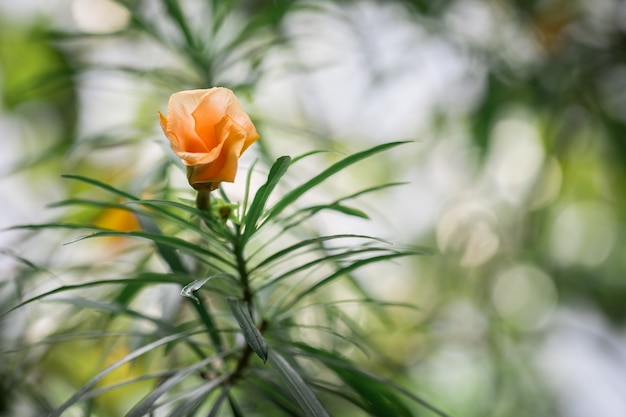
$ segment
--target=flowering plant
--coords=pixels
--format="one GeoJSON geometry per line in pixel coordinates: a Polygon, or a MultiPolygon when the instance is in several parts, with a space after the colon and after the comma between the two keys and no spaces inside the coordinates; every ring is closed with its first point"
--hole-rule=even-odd
{"type": "MultiPolygon", "coordinates": [[[[295,416],[322,417],[332,415],[413,416],[423,408],[445,415],[420,397],[371,371],[378,364],[389,362],[362,330],[364,324],[388,325],[387,306],[410,309],[412,305],[378,301],[362,284],[358,275],[370,265],[430,252],[420,248],[402,248],[367,234],[320,232],[317,222],[328,213],[367,219],[364,211],[350,204],[360,197],[398,184],[381,182],[334,198],[319,199],[320,186],[364,160],[399,146],[404,142],[385,143],[344,157],[318,151],[276,158],[265,144],[272,141],[266,131],[262,142],[256,127],[231,89],[221,87],[203,88],[223,83],[238,91],[253,91],[262,68],[261,56],[284,41],[280,23],[299,2],[259,2],[253,6],[231,1],[185,2],[170,0],[151,2],[121,0],[114,2],[118,12],[128,15],[128,27],[119,32],[100,35],[55,32],[54,40],[79,55],[76,40],[86,41],[97,50],[100,41],[113,39],[137,49],[149,42],[158,47],[165,66],[123,65],[111,69],[107,60],[84,65],[81,59],[67,59],[67,71],[53,71],[67,75],[75,82],[84,78],[76,75],[100,68],[135,77],[171,95],[165,112],[158,112],[162,141],[172,150],[173,159],[145,165],[144,140],[156,131],[157,119],[109,130],[90,142],[68,127],[66,149],[86,149],[85,164],[71,169],[88,174],[65,175],[71,197],[51,205],[65,210],[58,220],[14,227],[35,235],[70,233],[71,244],[62,247],[79,255],[77,263],[62,259],[49,270],[19,257],[43,277],[45,288],[31,286],[23,293],[21,280],[16,295],[0,313],[0,318],[10,320],[33,307],[56,324],[18,352],[31,352],[30,346],[45,346],[26,372],[13,373],[34,375],[23,382],[20,391],[30,391],[38,408],[33,414],[59,417],[68,415],[127,416],[295,416]],[[120,154],[128,158],[119,183],[93,165],[92,152],[122,145],[131,145],[120,154]],[[179,190],[171,184],[170,163],[182,167],[191,189],[179,190]],[[239,157],[258,147],[258,160],[244,171],[239,157]],[[221,185],[235,181],[244,191],[236,195],[221,185]],[[309,161],[315,161],[313,173],[303,177],[309,161]]],[[[144,106],[154,118],[154,102],[149,99],[144,106]]],[[[0,415],[3,410],[3,384],[0,382],[0,415]]]]}
{"type": "MultiPolygon", "coordinates": [[[[218,193],[219,183],[235,180],[238,158],[260,135],[228,88],[176,92],[170,99],[167,116],[159,114],[161,124],[175,154],[186,164],[188,181],[198,194],[196,206],[171,200],[143,199],[94,179],[78,176],[68,176],[116,196],[123,202],[109,203],[80,199],[61,201],[57,206],[105,206],[130,213],[139,220],[140,230],[113,230],[94,225],[56,224],[27,225],[26,229],[58,228],[89,229],[92,233],[74,242],[113,235],[147,240],[167,267],[165,271],[138,270],[134,275],[61,286],[21,302],[13,310],[55,294],[97,287],[120,286],[121,290],[110,305],[125,304],[115,313],[149,320],[155,327],[115,359],[48,415],[59,417],[67,410],[102,393],[146,380],[153,380],[141,400],[134,402],[126,416],[137,417],[168,409],[168,416],[214,415],[228,407],[232,415],[243,415],[256,409],[272,415],[280,409],[289,415],[330,416],[328,409],[340,410],[335,403],[338,398],[370,415],[413,416],[404,399],[412,400],[441,415],[445,414],[398,385],[367,372],[344,355],[353,348],[363,349],[353,319],[336,309],[344,302],[360,302],[356,300],[332,300],[331,284],[343,280],[354,281],[353,272],[375,263],[427,252],[421,249],[400,249],[377,238],[355,234],[320,235],[302,227],[327,209],[365,218],[364,212],[347,207],[343,201],[396,184],[380,184],[329,203],[301,206],[301,197],[339,172],[363,160],[405,142],[385,143],[340,159],[301,184],[277,195],[272,205],[270,199],[280,187],[281,180],[296,163],[317,153],[278,158],[269,169],[265,183],[252,191],[249,170],[244,201],[231,201],[223,190],[209,200],[210,192],[218,193]],[[168,321],[152,318],[130,307],[130,303],[149,287],[175,284],[186,301],[168,321]],[[141,375],[134,374],[101,387],[120,368],[160,355],[185,358],[141,375]]],[[[364,293],[361,301],[378,309],[385,306],[364,293]]]]}

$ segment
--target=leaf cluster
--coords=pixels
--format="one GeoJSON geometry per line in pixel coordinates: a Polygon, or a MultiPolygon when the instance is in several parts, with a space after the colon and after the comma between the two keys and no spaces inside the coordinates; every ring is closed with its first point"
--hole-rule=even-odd
{"type": "MultiPolygon", "coordinates": [[[[89,334],[97,339],[109,340],[111,323],[115,318],[150,323],[154,330],[133,338],[129,331],[127,352],[92,377],[65,402],[50,412],[50,416],[62,416],[65,410],[90,402],[102,395],[147,380],[153,383],[143,398],[135,403],[127,416],[143,416],[163,409],[167,416],[214,415],[247,415],[255,409],[276,415],[328,417],[332,413],[359,409],[367,415],[415,416],[411,402],[442,416],[446,414],[398,385],[369,373],[358,361],[348,359],[348,353],[355,350],[370,353],[356,319],[340,308],[342,300],[331,300],[330,284],[347,281],[361,298],[350,301],[372,310],[375,317],[386,304],[373,299],[358,283],[352,273],[371,264],[428,252],[422,249],[402,249],[375,237],[353,234],[319,235],[304,232],[300,225],[326,209],[363,218],[361,210],[347,208],[342,201],[396,184],[378,185],[327,204],[303,205],[301,197],[339,172],[360,161],[405,142],[382,144],[339,160],[305,182],[281,194],[272,205],[269,199],[281,185],[281,180],[299,158],[281,157],[271,166],[266,182],[252,194],[248,175],[246,198],[240,205],[229,200],[224,192],[212,197],[210,207],[203,211],[184,202],[140,198],[94,179],[73,175],[65,177],[88,184],[122,200],[118,202],[74,198],[59,202],[56,207],[91,207],[124,210],[137,217],[142,230],[122,231],[81,224],[53,223],[19,226],[28,230],[54,229],[87,230],[91,232],[75,240],[72,244],[100,237],[122,237],[142,240],[166,266],[166,271],[148,271],[143,265],[130,275],[62,285],[22,301],[4,314],[45,299],[61,302],[83,311],[94,310],[109,317],[99,330],[89,334]],[[176,314],[168,318],[157,318],[134,305],[150,287],[162,287],[170,283],[180,288],[174,296],[183,301],[176,314]],[[128,364],[136,364],[141,357],[153,364],[150,371],[102,386],[103,381],[128,364]],[[80,289],[117,287],[110,297],[97,300],[73,295],[80,289]]],[[[67,336],[82,337],[76,328],[67,330],[67,336]]],[[[57,334],[44,343],[58,343],[57,334]]]]}

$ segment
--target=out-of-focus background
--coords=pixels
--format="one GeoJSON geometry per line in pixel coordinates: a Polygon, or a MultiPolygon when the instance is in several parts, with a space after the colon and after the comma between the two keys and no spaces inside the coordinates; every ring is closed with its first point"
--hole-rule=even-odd
{"type": "MultiPolygon", "coordinates": [[[[393,327],[363,325],[371,343],[389,354],[391,366],[380,371],[392,378],[397,368],[403,384],[454,416],[503,416],[624,417],[626,409],[626,0],[486,0],[224,1],[219,28],[206,24],[208,1],[0,0],[0,227],[57,219],[61,210],[44,206],[81,191],[75,183],[60,178],[61,173],[86,175],[141,194],[168,175],[174,186],[185,187],[184,175],[168,164],[167,148],[155,114],[166,109],[168,96],[177,90],[225,85],[235,89],[262,132],[262,141],[243,159],[242,170],[254,160],[321,149],[350,153],[380,143],[411,138],[414,142],[363,164],[355,174],[327,186],[329,195],[388,181],[403,181],[407,184],[364,196],[358,204],[372,219],[322,223],[320,229],[369,233],[400,244],[426,245],[438,250],[436,255],[403,262],[389,273],[382,265],[362,277],[364,286],[382,299],[415,303],[419,312],[394,311],[393,327]]],[[[67,266],[98,259],[90,273],[126,266],[118,245],[105,252],[64,245],[68,239],[51,231],[31,234],[0,232],[0,305],[9,307],[25,294],[36,294],[78,275],[67,266]]],[[[36,343],[60,325],[45,305],[0,321],[0,351],[12,359],[0,362],[0,410],[21,410],[26,417],[36,402],[51,401],[54,385],[28,391],[48,374],[70,373],[72,352],[48,352],[36,343]],[[36,346],[22,352],[18,346],[36,346]]],[[[302,165],[303,178],[316,171],[315,165],[302,165]]],[[[120,226],[124,219],[99,218],[120,226]]]]}

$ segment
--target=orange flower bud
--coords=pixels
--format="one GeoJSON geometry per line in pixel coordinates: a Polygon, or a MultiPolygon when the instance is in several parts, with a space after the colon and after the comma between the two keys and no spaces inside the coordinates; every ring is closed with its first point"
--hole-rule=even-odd
{"type": "Polygon", "coordinates": [[[255,127],[247,114],[243,109],[232,91],[226,88],[216,87],[209,89],[182,91],[174,94],[169,98],[167,117],[159,112],[161,126],[170,143],[172,149],[187,167],[187,177],[191,186],[198,191],[215,190],[222,181],[233,182],[235,178],[239,159],[245,150],[260,137],[255,127]]]}

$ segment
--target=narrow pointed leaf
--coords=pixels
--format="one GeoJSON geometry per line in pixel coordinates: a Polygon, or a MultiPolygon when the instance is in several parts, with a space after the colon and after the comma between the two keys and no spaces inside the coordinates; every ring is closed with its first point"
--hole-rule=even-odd
{"type": "Polygon", "coordinates": [[[133,408],[125,417],[141,417],[146,415],[153,410],[154,405],[157,400],[186,378],[208,364],[222,358],[227,354],[232,352],[221,352],[221,353],[197,362],[192,365],[177,372],[160,384],[142,401],[133,408]]]}
{"type": "Polygon", "coordinates": [[[241,207],[241,222],[243,222],[243,218],[247,212],[248,208],[250,193],[251,182],[255,167],[259,160],[255,160],[251,165],[248,170],[246,177],[246,182],[243,200],[241,207]]]}
{"type": "Polygon", "coordinates": [[[185,336],[185,333],[179,334],[181,333],[167,336],[146,345],[132,352],[120,360],[111,365],[96,375],[81,388],[70,398],[58,408],[51,413],[48,417],[61,417],[64,411],[82,400],[87,393],[100,381],[110,373],[116,369],[131,361],[156,348],[171,342],[185,336]]]}
{"type": "Polygon", "coordinates": [[[297,156],[292,159],[292,165],[299,161],[308,157],[311,156],[322,153],[329,153],[334,151],[326,150],[313,150],[297,156]]]}
{"type": "Polygon", "coordinates": [[[224,402],[229,395],[229,390],[230,389],[227,388],[223,389],[219,396],[215,401],[212,406],[210,412],[207,416],[208,417],[218,417],[219,414],[221,409],[224,404],[224,402]]]}
{"type": "Polygon", "coordinates": [[[347,206],[337,203],[332,203],[334,204],[313,206],[306,209],[310,211],[315,214],[316,213],[323,210],[330,210],[339,212],[348,215],[358,217],[364,219],[369,219],[369,216],[364,212],[362,210],[347,206]]]}
{"type": "Polygon", "coordinates": [[[331,417],[313,392],[294,368],[281,355],[272,350],[270,357],[270,363],[280,376],[290,392],[307,417],[331,417]]]}
{"type": "Polygon", "coordinates": [[[248,382],[252,393],[256,398],[261,398],[275,407],[282,412],[278,415],[292,417],[302,417],[302,413],[298,404],[293,401],[292,396],[284,385],[274,381],[277,378],[269,378],[266,372],[261,373],[258,369],[251,368],[248,382]]]}
{"type": "Polygon", "coordinates": [[[78,175],[69,174],[65,174],[60,177],[81,181],[88,184],[94,185],[104,190],[132,200],[140,200],[139,198],[131,194],[118,189],[100,181],[90,178],[78,175]]]}
{"type": "MultiPolygon", "coordinates": [[[[156,247],[163,260],[167,263],[171,271],[177,273],[185,273],[186,270],[179,256],[171,246],[164,245],[156,240],[153,241],[156,247]]],[[[138,220],[143,230],[148,233],[159,236],[163,236],[160,229],[153,220],[146,216],[138,216],[138,220]]]]}
{"type": "Polygon", "coordinates": [[[232,312],[243,333],[245,339],[254,352],[266,363],[268,356],[268,346],[267,342],[256,326],[246,303],[237,299],[229,298],[228,302],[232,312]]]}
{"type": "Polygon", "coordinates": [[[187,21],[188,20],[184,14],[177,0],[165,0],[166,9],[171,21],[175,22],[184,36],[188,48],[195,48],[195,41],[193,37],[192,32],[189,27],[187,21]]]}
{"type": "Polygon", "coordinates": [[[178,276],[174,274],[144,273],[134,278],[124,279],[111,279],[86,282],[78,284],[66,285],[59,287],[25,300],[6,311],[0,313],[0,317],[33,302],[58,293],[95,286],[117,285],[142,287],[154,284],[158,284],[181,283],[185,276],[178,276]]]}
{"type": "Polygon", "coordinates": [[[331,235],[315,237],[310,239],[303,240],[281,250],[276,252],[258,263],[252,270],[253,271],[256,269],[275,261],[287,255],[292,255],[293,252],[297,250],[308,246],[321,245],[325,242],[338,239],[367,239],[380,242],[387,243],[383,240],[365,235],[353,234],[337,234],[335,235],[331,235]]]}
{"type": "Polygon", "coordinates": [[[183,296],[191,299],[197,303],[199,303],[199,300],[193,293],[197,291],[201,288],[208,282],[211,280],[220,278],[228,280],[236,285],[238,285],[231,275],[227,274],[216,274],[210,276],[206,278],[196,280],[190,283],[183,287],[180,294],[183,296]]]}
{"type": "Polygon", "coordinates": [[[230,374],[224,374],[199,386],[189,398],[171,412],[167,417],[185,417],[195,415],[189,411],[198,406],[212,391],[221,386],[223,382],[227,380],[230,374]]]}
{"type": "Polygon", "coordinates": [[[292,301],[282,308],[284,311],[288,310],[306,296],[311,294],[326,285],[340,277],[364,266],[373,263],[379,262],[396,258],[414,255],[412,252],[394,252],[382,255],[356,261],[344,267],[340,268],[323,279],[309,287],[292,298],[292,301]]]}
{"type": "Polygon", "coordinates": [[[405,140],[401,142],[394,142],[382,144],[369,149],[349,156],[339,161],[305,183],[294,189],[288,193],[269,210],[266,221],[278,216],[281,212],[294,202],[305,193],[330,177],[351,165],[366,158],[399,145],[407,143],[405,140]]]}
{"type": "Polygon", "coordinates": [[[323,256],[318,257],[311,261],[303,264],[297,264],[297,266],[287,271],[260,284],[256,289],[257,291],[261,291],[280,283],[280,282],[306,270],[324,263],[332,263],[347,259],[347,258],[361,254],[382,252],[387,253],[393,252],[387,248],[373,247],[365,247],[352,250],[347,250],[333,254],[327,253],[323,256]]]}
{"type": "Polygon", "coordinates": [[[291,158],[288,156],[284,156],[277,159],[270,169],[266,183],[260,187],[255,196],[245,217],[245,228],[243,240],[247,240],[256,230],[258,220],[262,215],[269,196],[278,183],[281,177],[285,174],[291,163],[291,158]]]}
{"type": "MultiPolygon", "coordinates": [[[[162,258],[167,264],[172,272],[177,273],[185,273],[186,269],[183,264],[173,245],[163,244],[163,240],[168,241],[173,239],[162,234],[161,230],[156,223],[146,216],[140,216],[139,219],[142,228],[151,234],[153,242],[162,258]],[[162,239],[155,239],[155,236],[162,239]]],[[[200,299],[196,299],[194,307],[199,316],[206,328],[210,339],[213,345],[218,351],[222,350],[222,342],[217,330],[212,314],[204,302],[200,299]]],[[[187,242],[181,239],[175,239],[185,243],[192,250],[200,250],[206,253],[210,252],[218,259],[222,258],[214,253],[198,246],[187,242]]],[[[227,263],[229,261],[223,260],[227,263]]]]}
{"type": "MultiPolygon", "coordinates": [[[[349,362],[345,359],[330,352],[321,350],[311,346],[300,343],[296,343],[297,347],[300,350],[299,355],[315,359],[322,363],[330,369],[335,372],[343,379],[342,372],[344,376],[348,373],[352,374],[351,381],[358,377],[365,381],[370,381],[384,389],[387,396],[392,390],[405,396],[441,417],[451,417],[447,414],[424,399],[416,395],[394,382],[372,374],[349,362]]],[[[351,384],[351,382],[344,380],[345,383],[351,384]]],[[[359,394],[364,394],[360,391],[359,394]]]]}
{"type": "Polygon", "coordinates": [[[244,417],[244,416],[240,409],[238,405],[235,401],[230,392],[228,396],[228,397],[230,409],[232,413],[233,417],[244,417]]]}

